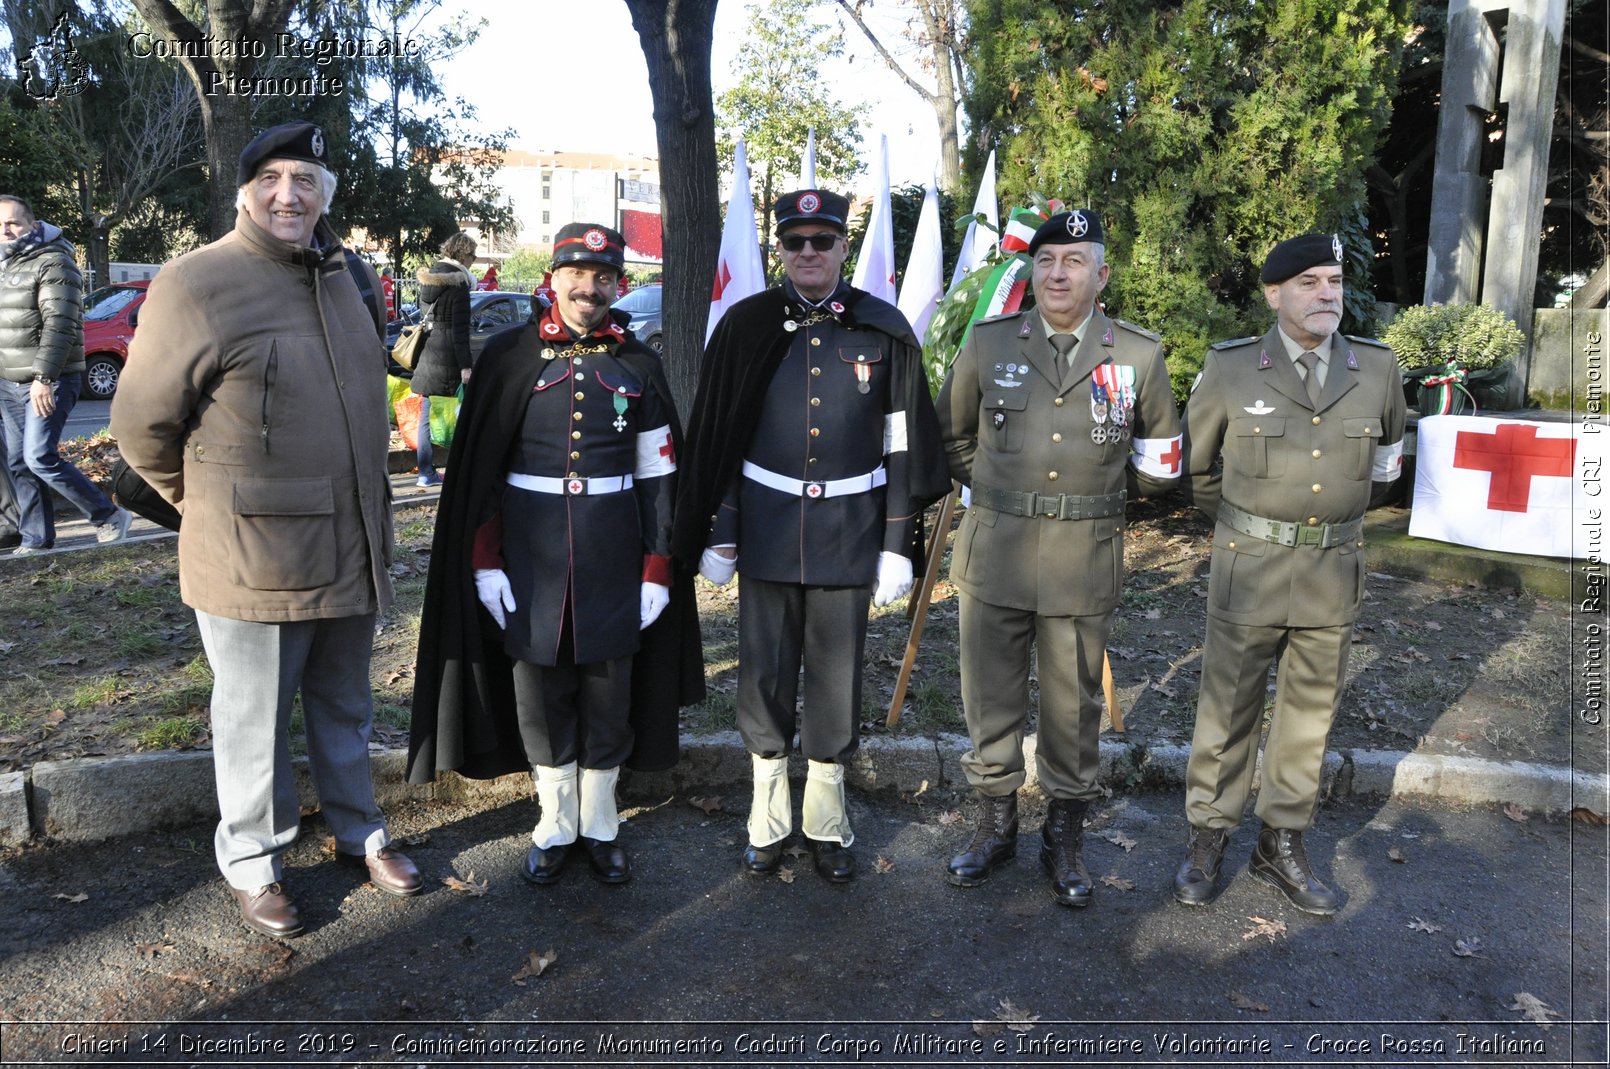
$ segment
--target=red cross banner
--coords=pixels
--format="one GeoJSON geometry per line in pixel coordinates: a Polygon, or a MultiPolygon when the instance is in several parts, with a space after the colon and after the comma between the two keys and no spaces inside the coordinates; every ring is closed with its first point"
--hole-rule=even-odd
{"type": "Polygon", "coordinates": [[[1605,451],[1602,433],[1585,433],[1577,424],[1536,422],[1468,416],[1437,415],[1419,420],[1415,485],[1409,535],[1483,548],[1536,556],[1587,558],[1591,515],[1605,507],[1605,501],[1588,493],[1601,485],[1598,478],[1605,451]]]}

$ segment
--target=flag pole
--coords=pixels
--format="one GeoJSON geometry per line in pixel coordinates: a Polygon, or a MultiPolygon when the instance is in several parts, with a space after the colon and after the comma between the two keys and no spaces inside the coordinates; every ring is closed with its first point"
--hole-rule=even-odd
{"type": "Polygon", "coordinates": [[[886,719],[886,728],[892,729],[898,724],[925,623],[927,612],[936,583],[954,512],[958,490],[953,482],[952,492],[946,494],[940,503],[939,518],[929,545],[928,557],[922,581],[917,590],[913,592],[908,605],[908,616],[911,621],[906,649],[886,719]]]}

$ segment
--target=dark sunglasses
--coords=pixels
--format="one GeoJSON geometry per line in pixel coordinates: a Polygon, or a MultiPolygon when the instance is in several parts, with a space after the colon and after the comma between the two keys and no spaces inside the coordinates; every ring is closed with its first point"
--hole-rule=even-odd
{"type": "Polygon", "coordinates": [[[815,251],[826,252],[832,249],[839,239],[839,235],[830,233],[819,233],[807,236],[797,235],[785,235],[778,240],[784,250],[790,252],[797,252],[802,251],[808,242],[815,251]]]}

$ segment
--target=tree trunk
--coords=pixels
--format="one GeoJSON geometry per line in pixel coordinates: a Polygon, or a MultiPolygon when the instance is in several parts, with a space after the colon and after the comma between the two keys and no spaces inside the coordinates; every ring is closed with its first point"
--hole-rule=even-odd
{"type": "Polygon", "coordinates": [[[716,0],[626,0],[647,63],[658,145],[664,249],[663,310],[666,370],[680,413],[688,415],[696,389],[721,230],[711,71],[711,54],[716,0]]]}

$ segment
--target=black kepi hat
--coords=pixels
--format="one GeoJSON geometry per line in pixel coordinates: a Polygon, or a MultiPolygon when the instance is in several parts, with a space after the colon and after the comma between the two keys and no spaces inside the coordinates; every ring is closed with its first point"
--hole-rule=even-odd
{"type": "Polygon", "coordinates": [[[805,189],[784,194],[774,203],[775,233],[781,234],[787,227],[807,223],[819,223],[835,227],[846,233],[850,202],[846,197],[825,190],[805,189]]]}
{"type": "Polygon", "coordinates": [[[624,272],[624,258],[625,240],[622,234],[614,229],[591,223],[571,223],[561,228],[556,237],[552,262],[554,268],[570,263],[589,262],[612,268],[618,272],[624,272]]]}
{"type": "Polygon", "coordinates": [[[1279,284],[1317,265],[1341,265],[1343,258],[1343,247],[1337,234],[1310,234],[1282,241],[1268,254],[1260,276],[1264,284],[1279,284]]]}
{"type": "Polygon", "coordinates": [[[1099,214],[1091,209],[1074,209],[1053,215],[1037,228],[1030,242],[1028,252],[1031,258],[1040,246],[1051,244],[1069,244],[1081,242],[1104,243],[1104,233],[1099,214]]]}
{"type": "Polygon", "coordinates": [[[324,167],[329,168],[328,144],[323,130],[315,124],[304,121],[294,121],[275,126],[263,131],[251,140],[240,155],[237,170],[237,186],[243,186],[253,178],[261,164],[272,158],[282,158],[312,162],[324,167]]]}

